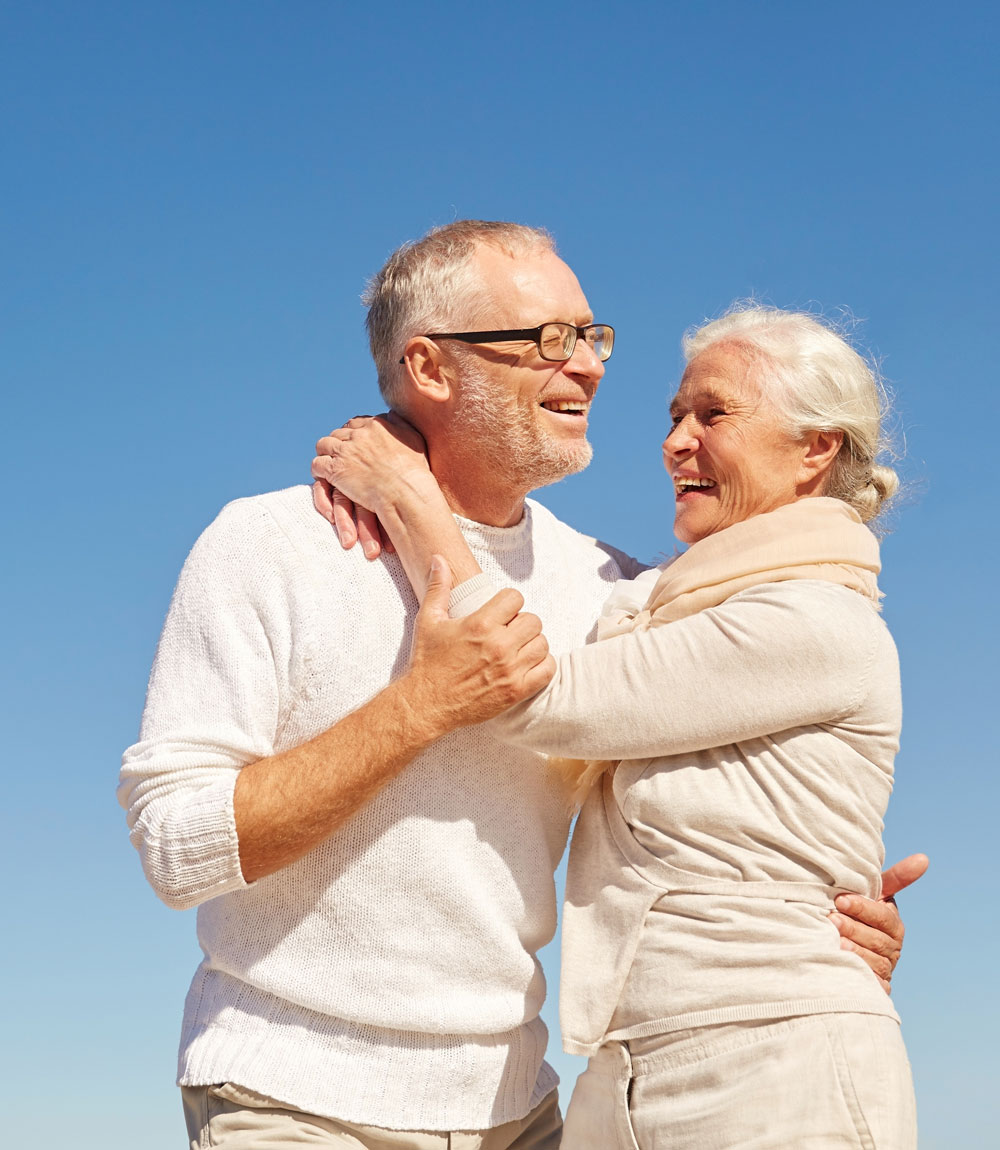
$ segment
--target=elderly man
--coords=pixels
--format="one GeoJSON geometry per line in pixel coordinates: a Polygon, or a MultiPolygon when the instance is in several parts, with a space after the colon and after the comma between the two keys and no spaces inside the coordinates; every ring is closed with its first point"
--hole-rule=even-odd
{"type": "MultiPolygon", "coordinates": [[[[449,707],[476,695],[477,683],[455,681],[453,692],[431,691],[421,676],[420,647],[408,662],[417,609],[407,578],[392,554],[367,563],[359,549],[344,549],[313,508],[306,486],[231,503],[199,539],[182,572],[156,656],[139,742],[124,757],[119,798],[155,891],[172,907],[199,906],[198,937],[205,954],[186,1001],[179,1070],[192,1146],[518,1147],[519,1150],[558,1146],[556,1076],[543,1060],[547,1030],[539,1017],[545,983],[535,954],[552,937],[557,921],[553,872],[565,847],[569,818],[560,789],[532,753],[508,749],[479,724],[454,730],[449,707]]],[[[585,641],[611,584],[637,566],[611,549],[570,529],[525,495],[579,469],[589,461],[587,414],[610,354],[613,332],[595,322],[575,276],[543,231],[465,220],[395,252],[371,285],[367,318],[382,393],[425,437],[430,461],[480,565],[498,583],[515,588],[543,622],[548,641],[556,652],[585,641]]],[[[534,692],[545,681],[544,646],[535,617],[519,614],[522,597],[507,590],[483,610],[501,613],[510,633],[509,703],[534,692]]],[[[890,914],[875,903],[860,908],[869,925],[844,926],[867,946],[893,954],[901,935],[890,914]]],[[[440,572],[424,610],[442,611],[447,596],[440,572]]],[[[886,975],[890,968],[876,953],[868,960],[886,975]]]]}

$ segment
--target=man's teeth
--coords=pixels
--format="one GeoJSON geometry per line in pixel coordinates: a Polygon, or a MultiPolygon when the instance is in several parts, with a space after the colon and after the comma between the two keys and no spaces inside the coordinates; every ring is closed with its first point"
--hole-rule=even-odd
{"type": "Polygon", "coordinates": [[[549,401],[541,403],[541,406],[548,410],[556,412],[572,412],[579,413],[586,412],[588,408],[588,403],[581,401],[549,401]]]}
{"type": "Polygon", "coordinates": [[[715,481],[706,478],[684,477],[678,477],[674,480],[677,491],[681,492],[688,489],[706,488],[715,486],[715,481]]]}

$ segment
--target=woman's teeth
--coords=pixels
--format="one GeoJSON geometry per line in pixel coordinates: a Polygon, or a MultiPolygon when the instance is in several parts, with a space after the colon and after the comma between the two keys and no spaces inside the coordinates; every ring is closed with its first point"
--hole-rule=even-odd
{"type": "Polygon", "coordinates": [[[706,488],[715,486],[715,481],[705,478],[683,477],[676,477],[674,481],[676,490],[678,494],[683,493],[688,490],[706,488]]]}

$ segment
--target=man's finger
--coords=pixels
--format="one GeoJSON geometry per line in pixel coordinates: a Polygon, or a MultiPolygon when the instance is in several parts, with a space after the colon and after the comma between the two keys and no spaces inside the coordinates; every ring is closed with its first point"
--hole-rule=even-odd
{"type": "Polygon", "coordinates": [[[869,905],[887,912],[876,921],[874,916],[868,916],[867,922],[836,912],[829,916],[843,938],[848,939],[859,947],[883,956],[894,963],[898,957],[903,935],[902,924],[894,910],[883,904],[873,902],[869,905]]]}
{"type": "MultiPolygon", "coordinates": [[[[848,929],[841,929],[841,933],[860,941],[853,931],[863,931],[868,928],[881,935],[888,935],[897,948],[901,944],[904,933],[904,927],[897,908],[894,902],[868,899],[859,895],[841,894],[836,897],[835,906],[845,920],[848,929]]],[[[888,953],[888,943],[882,952],[888,953]]]]}
{"type": "Polygon", "coordinates": [[[519,657],[529,667],[534,667],[544,662],[550,654],[547,641],[543,634],[538,634],[519,649],[519,657]]]}
{"type": "Polygon", "coordinates": [[[875,974],[887,989],[895,967],[894,960],[883,956],[877,952],[861,946],[846,938],[841,938],[840,943],[841,949],[857,954],[875,974]]]}
{"type": "Polygon", "coordinates": [[[512,637],[520,647],[532,640],[542,632],[541,620],[534,614],[522,611],[509,623],[508,629],[512,637]]]}
{"type": "Polygon", "coordinates": [[[543,689],[551,681],[556,669],[556,662],[553,656],[549,655],[539,663],[530,669],[524,676],[524,685],[529,695],[534,694],[543,689]]]}
{"type": "Polygon", "coordinates": [[[478,615],[486,622],[500,622],[507,624],[514,620],[524,606],[523,596],[513,588],[505,588],[500,591],[468,618],[473,618],[478,615]]]}
{"type": "Polygon", "coordinates": [[[418,619],[429,618],[438,621],[447,620],[450,593],[452,588],[452,578],[449,566],[441,555],[433,555],[428,575],[425,594],[418,615],[418,619]]]}
{"type": "Polygon", "coordinates": [[[884,871],[882,875],[882,898],[887,899],[892,897],[900,891],[919,879],[925,873],[929,866],[929,859],[925,854],[919,853],[907,857],[884,871]]]}

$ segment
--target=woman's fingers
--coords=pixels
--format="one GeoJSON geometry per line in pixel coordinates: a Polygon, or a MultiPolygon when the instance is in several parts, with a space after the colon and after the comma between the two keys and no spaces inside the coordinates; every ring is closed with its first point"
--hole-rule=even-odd
{"type": "Polygon", "coordinates": [[[352,505],[354,509],[358,539],[361,543],[364,555],[370,560],[377,558],[382,551],[382,535],[378,519],[373,512],[359,506],[352,505]]]}
{"type": "Polygon", "coordinates": [[[312,485],[312,496],[315,509],[326,521],[335,526],[333,497],[333,490],[328,482],[317,478],[312,485]]]}
{"type": "Polygon", "coordinates": [[[359,529],[355,521],[355,504],[339,490],[333,489],[332,495],[333,515],[333,524],[336,530],[342,547],[346,550],[354,546],[359,537],[359,529]]]}

